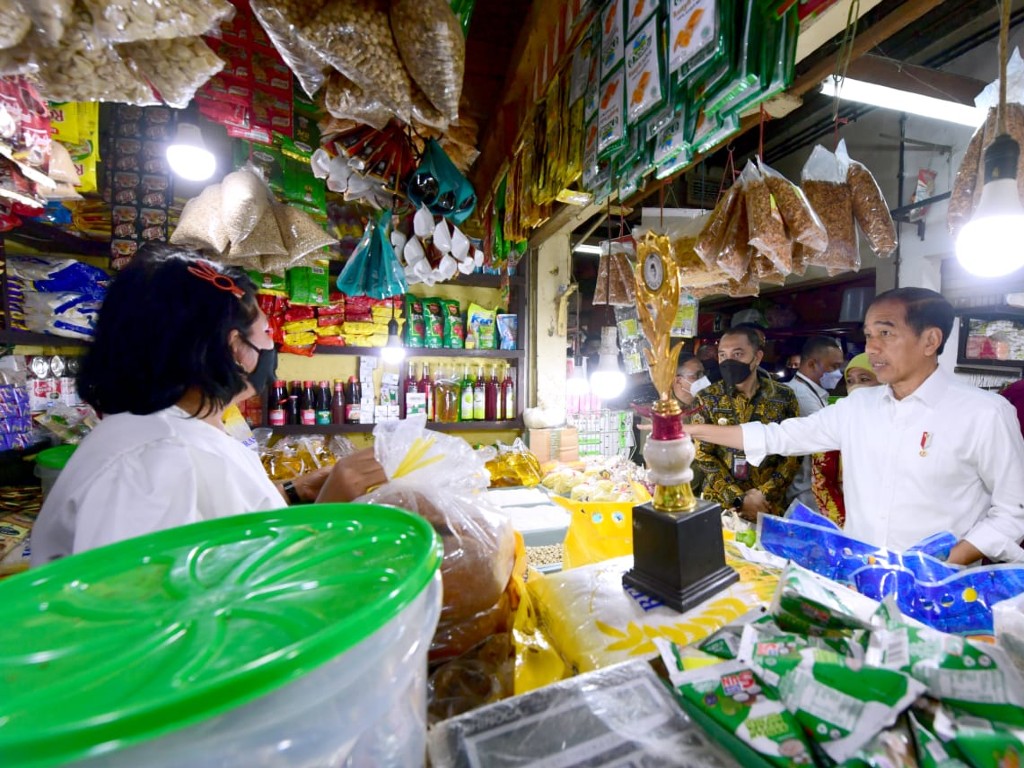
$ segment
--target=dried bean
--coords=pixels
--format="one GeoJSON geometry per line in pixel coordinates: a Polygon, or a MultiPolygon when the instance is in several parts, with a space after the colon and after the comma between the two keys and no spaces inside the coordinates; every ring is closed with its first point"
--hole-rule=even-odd
{"type": "Polygon", "coordinates": [[[390,11],[391,26],[400,55],[414,81],[423,91],[431,103],[450,121],[457,120],[465,63],[465,39],[457,19],[446,0],[393,0],[390,11]]]}

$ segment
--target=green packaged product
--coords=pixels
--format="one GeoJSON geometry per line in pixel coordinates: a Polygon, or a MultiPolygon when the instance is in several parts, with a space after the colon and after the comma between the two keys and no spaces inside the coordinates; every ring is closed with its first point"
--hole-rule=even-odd
{"type": "Polygon", "coordinates": [[[597,154],[599,159],[606,159],[618,153],[626,140],[625,121],[626,86],[624,68],[620,66],[601,84],[598,118],[597,154]]]}
{"type": "Polygon", "coordinates": [[[306,266],[294,267],[287,270],[285,276],[289,298],[292,304],[315,306],[328,306],[330,287],[327,261],[318,261],[312,266],[306,266]]]}
{"type": "Polygon", "coordinates": [[[669,672],[672,684],[681,699],[698,710],[773,765],[784,766],[813,765],[811,751],[799,725],[772,690],[763,685],[749,666],[737,661],[732,661],[681,673],[670,668],[669,672]]]}
{"type": "Polygon", "coordinates": [[[907,716],[916,748],[917,760],[919,768],[966,768],[966,764],[950,755],[940,739],[920,722],[912,711],[907,716]]]}
{"type": "Polygon", "coordinates": [[[789,563],[781,576],[769,610],[779,627],[785,630],[807,634],[826,635],[830,631],[849,633],[852,629],[871,629],[870,620],[861,617],[855,609],[857,605],[872,605],[872,601],[793,563],[789,563]]]}
{"type": "Polygon", "coordinates": [[[858,629],[852,637],[840,636],[830,638],[783,631],[771,619],[763,622],[748,625],[743,627],[736,653],[736,657],[755,666],[770,666],[769,661],[778,657],[796,654],[807,648],[834,652],[848,658],[857,659],[864,659],[864,633],[858,629]]]}
{"type": "Polygon", "coordinates": [[[424,324],[424,348],[439,349],[444,347],[444,316],[440,298],[426,298],[422,300],[424,324]]]}
{"type": "Polygon", "coordinates": [[[257,288],[258,293],[277,295],[287,295],[287,290],[286,277],[264,272],[250,270],[246,272],[257,288]]]}
{"type": "Polygon", "coordinates": [[[496,310],[488,310],[472,302],[467,313],[468,332],[466,347],[484,350],[490,350],[497,349],[496,310]]]}
{"type": "Polygon", "coordinates": [[[404,311],[405,321],[404,328],[405,346],[412,348],[423,348],[425,344],[425,331],[424,308],[422,299],[411,294],[404,294],[404,311]]]}
{"type": "Polygon", "coordinates": [[[707,93],[706,109],[712,113],[723,113],[732,110],[761,92],[762,37],[765,33],[764,20],[760,7],[760,0],[741,0],[737,3],[738,23],[733,27],[734,40],[730,73],[714,90],[707,93]]]}
{"type": "Polygon", "coordinates": [[[715,0],[670,0],[668,12],[668,46],[667,61],[670,72],[677,73],[677,77],[688,78],[724,51],[726,45],[724,31],[730,28],[721,22],[722,4],[715,0]]]}
{"type": "Polygon", "coordinates": [[[272,191],[279,195],[284,194],[284,157],[278,147],[239,139],[235,139],[233,143],[233,163],[236,170],[250,163],[258,169],[272,191]]]}
{"type": "Polygon", "coordinates": [[[606,80],[618,64],[622,61],[624,54],[624,41],[625,31],[624,26],[625,6],[625,0],[607,0],[599,13],[600,31],[600,75],[602,81],[606,80]]]}
{"type": "Polygon", "coordinates": [[[444,348],[461,349],[465,347],[465,324],[462,316],[460,304],[457,300],[440,299],[441,309],[444,318],[443,331],[443,342],[444,348]]]}
{"type": "Polygon", "coordinates": [[[748,625],[772,620],[761,607],[740,616],[734,621],[718,629],[699,643],[698,649],[706,653],[729,661],[738,658],[739,647],[744,628],[748,625]]]}

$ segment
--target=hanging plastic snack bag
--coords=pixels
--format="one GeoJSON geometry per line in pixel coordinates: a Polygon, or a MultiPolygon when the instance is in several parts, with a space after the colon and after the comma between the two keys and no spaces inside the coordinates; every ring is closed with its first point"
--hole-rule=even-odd
{"type": "Polygon", "coordinates": [[[372,298],[381,299],[406,293],[408,286],[404,273],[390,242],[391,212],[387,211],[381,213],[376,221],[369,221],[364,236],[343,269],[337,280],[337,289],[349,296],[368,296],[372,298]]]}
{"type": "Polygon", "coordinates": [[[334,117],[359,121],[380,130],[384,129],[394,114],[392,110],[379,101],[343,75],[337,72],[332,72],[327,82],[324,102],[326,110],[334,117]]]}
{"type": "MultiPolygon", "coordinates": [[[[258,268],[264,271],[279,271],[267,268],[272,262],[264,263],[263,257],[287,257],[287,251],[283,243],[276,219],[268,207],[248,236],[238,240],[232,240],[231,244],[220,261],[226,264],[258,268]]],[[[226,201],[226,195],[221,198],[226,201]]]]}
{"type": "Polygon", "coordinates": [[[814,251],[823,252],[828,246],[828,236],[824,226],[798,186],[765,164],[760,163],[760,170],[785,224],[786,230],[793,241],[814,251]]]}
{"type": "Polygon", "coordinates": [[[311,254],[318,254],[323,257],[323,250],[338,241],[327,234],[312,217],[292,206],[273,202],[271,206],[289,258],[296,262],[311,254]]]}
{"type": "Polygon", "coordinates": [[[641,118],[664,101],[663,74],[661,67],[662,58],[659,54],[660,29],[657,17],[650,19],[628,43],[626,47],[626,91],[628,95],[627,120],[630,125],[636,124],[641,118]]]}
{"type": "Polygon", "coordinates": [[[235,12],[234,6],[226,0],[212,0],[199,4],[185,0],[162,0],[143,2],[136,0],[82,0],[84,6],[92,17],[97,33],[103,40],[120,43],[142,40],[169,39],[196,36],[210,32],[223,21],[231,19],[235,12]]]}
{"type": "Polygon", "coordinates": [[[58,45],[64,36],[65,28],[70,25],[74,0],[21,0],[21,3],[31,20],[34,31],[45,45],[54,46],[58,45]]]}
{"type": "MultiPolygon", "coordinates": [[[[244,169],[227,174],[221,182],[221,213],[224,228],[233,244],[238,243],[250,235],[258,223],[270,212],[267,188],[261,178],[251,170],[244,169]]],[[[285,252],[279,249],[278,253],[285,252]]]]}
{"type": "Polygon", "coordinates": [[[836,154],[840,161],[847,165],[847,182],[851,195],[854,216],[875,254],[882,258],[890,257],[895,251],[897,246],[897,232],[887,204],[873,175],[863,164],[849,159],[844,140],[837,147],[836,154]]]}
{"type": "Polygon", "coordinates": [[[32,25],[32,20],[18,0],[4,0],[0,5],[0,49],[8,49],[20,43],[25,37],[32,25]]]}
{"type": "Polygon", "coordinates": [[[462,349],[465,345],[465,325],[459,302],[455,300],[439,299],[443,316],[443,348],[462,349]]]}
{"type": "Polygon", "coordinates": [[[510,605],[499,606],[510,577],[515,557],[515,537],[509,520],[487,500],[485,493],[491,480],[485,465],[494,451],[475,451],[464,439],[425,430],[425,416],[417,415],[407,419],[379,424],[374,428],[374,452],[389,481],[355,501],[359,503],[391,504],[423,516],[434,525],[445,548],[441,569],[444,596],[440,620],[430,654],[433,660],[452,656],[454,642],[470,647],[485,636],[504,620],[509,620],[510,605]]]}
{"type": "Polygon", "coordinates": [[[608,0],[599,13],[600,37],[600,78],[603,82],[624,58],[623,4],[626,0],[608,0]]]}
{"type": "Polygon", "coordinates": [[[721,53],[725,46],[725,42],[723,38],[719,4],[716,0],[671,0],[669,7],[668,62],[670,72],[679,73],[678,77],[686,79],[689,73],[700,68],[721,53]]]}
{"type": "Polygon", "coordinates": [[[295,75],[306,94],[312,99],[324,84],[330,71],[329,65],[299,32],[299,27],[323,8],[327,0],[249,0],[253,13],[282,58],[295,75]]]}
{"type": "MultiPolygon", "coordinates": [[[[618,67],[601,86],[598,119],[597,155],[599,159],[606,159],[617,152],[623,145],[626,137],[625,128],[625,116],[626,88],[624,68],[618,67]]],[[[622,0],[611,0],[614,4],[622,0]]]]}
{"type": "Polygon", "coordinates": [[[816,145],[801,173],[801,187],[812,208],[819,217],[828,235],[828,245],[825,251],[815,255],[808,263],[832,269],[854,269],[859,263],[859,252],[851,192],[846,180],[846,169],[833,154],[820,145],[816,145]]]}
{"type": "Polygon", "coordinates": [[[467,324],[476,349],[487,350],[497,349],[497,337],[495,324],[496,320],[496,311],[486,309],[474,303],[470,303],[467,313],[467,324]]]}
{"type": "Polygon", "coordinates": [[[224,68],[224,63],[200,37],[190,37],[171,40],[151,40],[117,46],[119,53],[131,60],[143,76],[156,90],[162,100],[168,105],[177,109],[185,109],[195,96],[196,91],[210,79],[224,68]]]}
{"type": "Polygon", "coordinates": [[[465,64],[465,38],[451,9],[445,0],[393,0],[390,9],[391,28],[402,60],[412,78],[429,100],[447,120],[454,122],[458,119],[459,98],[461,94],[465,64]]]}
{"type": "Polygon", "coordinates": [[[444,334],[445,320],[441,300],[437,298],[426,298],[422,300],[424,324],[424,348],[439,349],[444,347],[444,334]]]}
{"type": "Polygon", "coordinates": [[[736,661],[719,664],[686,672],[680,670],[672,657],[665,659],[673,688],[689,712],[692,708],[709,718],[728,733],[741,741],[772,765],[783,767],[812,763],[811,751],[800,726],[782,703],[777,693],[763,685],[749,665],[736,661]]]}
{"type": "MultiPolygon", "coordinates": [[[[996,109],[989,109],[985,123],[976,130],[967,146],[953,182],[947,212],[947,222],[950,233],[956,236],[963,225],[970,221],[973,214],[976,192],[980,187],[979,180],[984,181],[982,161],[986,134],[990,133],[996,122],[996,109]]],[[[1006,107],[1021,110],[1020,106],[1007,103],[1006,107]]]]}
{"type": "Polygon", "coordinates": [[[750,240],[749,244],[758,250],[774,267],[783,277],[792,270],[792,241],[788,235],[778,206],[762,174],[754,162],[750,160],[741,174],[739,182],[743,184],[744,202],[746,208],[750,240]]]}
{"type": "MultiPolygon", "coordinates": [[[[462,224],[475,208],[477,200],[472,186],[458,170],[436,140],[430,139],[426,143],[420,163],[407,183],[407,193],[413,204],[431,214],[443,216],[456,224],[462,224]]],[[[431,230],[435,226],[431,223],[431,230]]]]}
{"type": "Polygon", "coordinates": [[[721,196],[694,245],[694,249],[706,266],[711,269],[717,269],[717,262],[724,245],[725,239],[736,208],[741,200],[741,186],[733,183],[721,196]]]}
{"type": "Polygon", "coordinates": [[[400,57],[390,25],[387,0],[328,0],[327,4],[314,16],[304,13],[301,34],[330,65],[394,110],[401,119],[407,120],[411,114],[412,82],[408,72],[400,57]]]}
{"type": "MultiPolygon", "coordinates": [[[[748,273],[753,250],[749,244],[750,237],[748,220],[744,195],[740,194],[733,209],[731,218],[726,228],[721,249],[717,255],[717,268],[730,278],[738,281],[743,279],[748,273]]],[[[742,188],[742,184],[738,182],[735,186],[742,188]]]]}
{"type": "Polygon", "coordinates": [[[197,197],[186,202],[178,221],[177,225],[171,233],[169,240],[172,244],[181,245],[216,254],[222,254],[227,250],[230,240],[226,229],[223,225],[221,210],[221,184],[214,184],[207,187],[197,197]]]}
{"type": "Polygon", "coordinates": [[[411,294],[406,293],[404,297],[404,316],[406,321],[404,325],[404,342],[406,347],[415,348],[423,348],[425,344],[425,317],[423,300],[411,294]]]}

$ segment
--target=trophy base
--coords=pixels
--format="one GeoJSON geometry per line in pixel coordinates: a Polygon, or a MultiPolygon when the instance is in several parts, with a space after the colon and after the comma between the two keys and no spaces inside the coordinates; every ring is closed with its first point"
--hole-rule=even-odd
{"type": "Polygon", "coordinates": [[[676,611],[684,612],[704,601],[738,581],[738,574],[725,563],[721,521],[721,508],[718,503],[700,500],[693,512],[675,513],[659,512],[649,503],[633,508],[634,567],[623,576],[623,583],[659,600],[676,611]]]}

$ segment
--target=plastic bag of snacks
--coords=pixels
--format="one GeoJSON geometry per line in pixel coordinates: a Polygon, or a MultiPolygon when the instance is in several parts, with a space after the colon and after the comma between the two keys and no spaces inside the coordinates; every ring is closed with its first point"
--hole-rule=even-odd
{"type": "Polygon", "coordinates": [[[70,25],[74,0],[21,0],[22,5],[28,13],[31,19],[34,31],[44,44],[55,46],[60,42],[64,34],[66,26],[70,25]]]}
{"type": "Polygon", "coordinates": [[[117,50],[130,59],[142,75],[156,90],[163,101],[170,106],[179,109],[186,108],[198,89],[212,77],[223,69],[224,63],[199,36],[169,40],[163,39],[120,45],[117,50]]]}
{"type": "Polygon", "coordinates": [[[325,108],[334,117],[359,121],[380,130],[384,129],[393,115],[393,111],[371,95],[373,91],[365,91],[345,76],[333,71],[328,81],[325,96],[325,108]]]}
{"type": "Polygon", "coordinates": [[[207,187],[196,197],[185,203],[177,225],[169,237],[170,243],[191,247],[203,251],[221,254],[227,250],[230,241],[227,231],[223,225],[221,210],[221,184],[214,184],[207,187]]]}
{"type": "Polygon", "coordinates": [[[263,258],[286,257],[287,251],[283,243],[276,219],[272,211],[268,207],[248,236],[238,240],[233,240],[225,254],[221,259],[222,263],[248,267],[258,267],[271,272],[263,262],[263,258]]]}
{"type": "MultiPolygon", "coordinates": [[[[717,268],[731,279],[738,281],[743,279],[748,273],[753,250],[749,244],[750,236],[745,197],[741,191],[732,210],[732,214],[726,226],[720,249],[717,254],[717,268]]],[[[734,184],[742,190],[741,183],[734,184]]]]}
{"type": "Polygon", "coordinates": [[[393,0],[390,10],[390,22],[399,53],[411,76],[429,100],[448,121],[457,121],[465,62],[465,39],[455,16],[446,0],[393,0]]]}
{"type": "Polygon", "coordinates": [[[31,17],[27,15],[24,8],[19,0],[3,0],[0,4],[0,49],[10,48],[21,42],[28,32],[32,24],[31,17]]]}
{"type": "Polygon", "coordinates": [[[233,17],[236,9],[226,0],[208,0],[202,3],[196,3],[189,0],[82,0],[83,5],[92,17],[98,36],[109,42],[130,42],[140,40],[169,39],[201,35],[208,32],[225,20],[233,17]]]}
{"type": "Polygon", "coordinates": [[[388,478],[388,482],[355,501],[359,502],[391,504],[423,516],[435,526],[445,547],[441,568],[444,602],[430,657],[434,661],[457,656],[511,621],[511,606],[505,597],[515,558],[515,537],[510,521],[483,495],[491,479],[484,463],[494,454],[489,451],[475,451],[464,439],[425,430],[425,416],[419,415],[404,420],[379,424],[374,428],[374,451],[388,478]]]}
{"type": "Polygon", "coordinates": [[[322,249],[336,243],[337,240],[328,235],[308,214],[292,206],[272,202],[272,209],[288,256],[294,264],[310,254],[314,254],[319,258],[323,257],[322,249]]]}
{"type": "Polygon", "coordinates": [[[847,181],[847,170],[837,157],[819,144],[813,150],[801,173],[801,186],[813,209],[818,215],[828,234],[827,249],[810,257],[806,263],[825,267],[832,273],[859,269],[860,262],[851,191],[847,181]]]}
{"type": "MultiPolygon", "coordinates": [[[[329,0],[325,7],[303,27],[302,33],[328,63],[365,90],[372,92],[404,119],[408,119],[411,111],[412,82],[399,54],[390,25],[387,0],[329,0]]],[[[311,19],[307,11],[305,18],[311,19]]]]}
{"type": "Polygon", "coordinates": [[[792,269],[792,241],[786,231],[785,225],[778,206],[759,167],[750,160],[741,175],[740,180],[743,186],[749,233],[749,244],[755,248],[783,275],[787,275],[792,269]]]}
{"type": "Polygon", "coordinates": [[[795,184],[771,168],[761,163],[760,168],[764,179],[786,226],[786,230],[794,242],[815,251],[824,251],[828,244],[828,236],[824,226],[808,202],[802,190],[795,184]]]}
{"type": "Polygon", "coordinates": [[[304,91],[312,99],[326,81],[330,68],[328,64],[299,32],[298,27],[321,10],[327,0],[250,0],[250,6],[256,18],[286,63],[295,75],[304,91]]]}
{"type": "Polygon", "coordinates": [[[873,175],[864,165],[849,158],[844,140],[839,143],[836,154],[841,164],[847,165],[846,180],[850,190],[854,217],[875,254],[883,258],[891,256],[897,248],[897,233],[889,208],[873,175]]]}
{"type": "Polygon", "coordinates": [[[237,243],[250,235],[256,226],[269,212],[268,192],[264,183],[257,174],[249,170],[239,170],[226,175],[221,183],[222,197],[221,210],[223,225],[232,243],[237,243]]]}
{"type": "Polygon", "coordinates": [[[718,269],[718,258],[724,244],[729,227],[741,198],[739,185],[733,184],[720,198],[694,245],[694,249],[706,266],[712,269],[718,269]]]}

